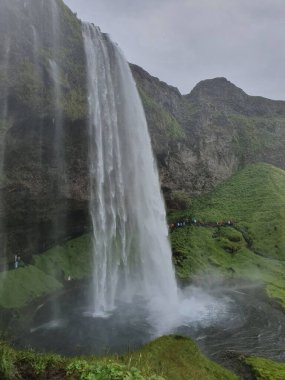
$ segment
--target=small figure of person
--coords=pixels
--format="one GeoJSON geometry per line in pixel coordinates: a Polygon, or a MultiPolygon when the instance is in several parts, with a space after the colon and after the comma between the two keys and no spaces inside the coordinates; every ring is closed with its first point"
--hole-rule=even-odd
{"type": "Polygon", "coordinates": [[[23,261],[24,260],[22,260],[20,255],[18,255],[18,260],[17,258],[18,266],[19,267],[24,267],[25,265],[23,261]]]}

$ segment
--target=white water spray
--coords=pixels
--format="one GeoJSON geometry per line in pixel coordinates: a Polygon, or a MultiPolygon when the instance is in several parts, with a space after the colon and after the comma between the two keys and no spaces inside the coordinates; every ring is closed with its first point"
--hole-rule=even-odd
{"type": "Polygon", "coordinates": [[[178,301],[177,286],[173,269],[164,208],[156,166],[154,160],[144,112],[129,66],[118,48],[97,28],[89,24],[83,24],[83,31],[88,73],[89,125],[90,208],[94,234],[94,279],[93,288],[94,292],[93,307],[95,316],[105,315],[114,309],[118,300],[130,301],[135,297],[141,297],[152,314],[157,316],[156,321],[162,318],[166,319],[175,311],[178,301]]]}

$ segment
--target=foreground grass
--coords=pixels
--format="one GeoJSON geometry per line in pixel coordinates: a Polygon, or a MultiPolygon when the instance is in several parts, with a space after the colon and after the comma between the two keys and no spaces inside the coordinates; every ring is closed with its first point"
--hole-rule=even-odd
{"type": "Polygon", "coordinates": [[[116,356],[108,358],[73,358],[69,359],[53,354],[39,354],[32,351],[15,351],[4,343],[0,343],[0,378],[4,380],[23,379],[43,379],[47,380],[51,379],[90,380],[142,380],[146,379],[153,380],[202,380],[238,380],[239,377],[206,358],[200,352],[196,345],[189,339],[176,336],[166,336],[158,339],[148,344],[138,351],[122,356],[116,356]]]}
{"type": "Polygon", "coordinates": [[[194,217],[198,220],[216,222],[224,220],[234,221],[234,227],[218,227],[212,228],[191,226],[177,229],[170,235],[174,253],[174,261],[178,276],[182,278],[192,278],[200,274],[222,275],[224,277],[230,277],[243,278],[265,284],[267,293],[285,307],[285,172],[266,164],[256,164],[246,168],[220,186],[207,196],[194,200],[192,208],[183,213],[175,213],[170,216],[173,220],[183,216],[194,217]]]}
{"type": "Polygon", "coordinates": [[[125,363],[130,362],[136,367],[140,368],[144,372],[148,368],[162,375],[165,379],[174,380],[180,379],[183,380],[215,380],[213,379],[222,380],[237,380],[239,377],[210,360],[201,354],[195,343],[188,338],[177,336],[164,336],[146,345],[137,352],[129,354],[122,358],[125,363]]]}
{"type": "Polygon", "coordinates": [[[245,363],[250,366],[251,370],[253,374],[257,380],[284,380],[285,378],[285,363],[277,363],[267,359],[255,357],[250,357],[245,359],[245,363]]]}

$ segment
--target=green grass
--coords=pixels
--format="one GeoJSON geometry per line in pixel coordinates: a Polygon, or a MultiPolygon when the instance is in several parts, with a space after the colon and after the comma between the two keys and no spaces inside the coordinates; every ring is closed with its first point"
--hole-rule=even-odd
{"type": "MultiPolygon", "coordinates": [[[[285,236],[284,232],[285,224],[285,171],[279,169],[267,164],[255,164],[247,167],[219,186],[214,191],[207,195],[193,200],[193,204],[190,210],[184,214],[195,216],[195,219],[209,221],[234,220],[237,227],[244,231],[250,240],[252,240],[252,250],[261,255],[272,258],[281,259],[285,259],[285,236]]],[[[174,213],[171,218],[178,217],[174,213]]]]}
{"type": "Polygon", "coordinates": [[[285,307],[285,203],[285,172],[270,165],[264,164],[250,165],[207,195],[193,200],[192,207],[189,211],[172,214],[170,220],[186,215],[190,216],[202,221],[212,221],[231,220],[235,222],[234,227],[223,227],[211,228],[190,226],[176,230],[170,235],[174,253],[174,261],[178,276],[182,278],[188,278],[203,273],[216,273],[228,277],[245,278],[265,284],[268,295],[276,299],[285,307]]]}
{"type": "Polygon", "coordinates": [[[21,308],[37,298],[48,294],[60,289],[63,286],[56,279],[46,274],[34,266],[26,266],[28,267],[21,268],[7,272],[0,273],[0,306],[6,308],[21,308]]]}
{"type": "Polygon", "coordinates": [[[285,378],[285,363],[278,363],[267,359],[255,357],[248,357],[250,358],[246,358],[245,363],[250,366],[252,372],[255,377],[256,380],[284,380],[285,378]]]}
{"type": "Polygon", "coordinates": [[[73,279],[81,279],[90,276],[92,272],[92,259],[91,254],[92,250],[91,243],[91,236],[87,234],[71,240],[61,245],[56,246],[42,254],[33,256],[34,265],[46,274],[53,274],[53,276],[61,280],[69,276],[73,279]]]}
{"type": "Polygon", "coordinates": [[[86,278],[91,275],[91,239],[90,235],[83,235],[64,244],[53,248],[40,255],[33,256],[33,265],[29,265],[19,269],[0,273],[0,306],[4,308],[20,308],[25,306],[35,299],[52,293],[62,288],[64,283],[69,275],[72,280],[86,278]]]}
{"type": "Polygon", "coordinates": [[[5,344],[6,343],[0,342],[0,378],[4,380],[17,379],[19,375],[15,364],[17,360],[17,353],[7,345],[5,344]]]}
{"type": "Polygon", "coordinates": [[[124,356],[121,360],[126,363],[130,362],[145,374],[152,371],[161,375],[166,379],[171,380],[218,380],[237,380],[239,377],[208,359],[202,354],[193,341],[188,338],[177,336],[164,336],[146,345],[136,352],[124,356]]]}
{"type": "Polygon", "coordinates": [[[40,354],[30,350],[15,351],[4,343],[0,343],[0,373],[1,379],[6,380],[16,379],[17,375],[30,380],[35,379],[51,379],[55,378],[75,380],[142,380],[146,379],[151,380],[201,380],[238,380],[239,377],[208,359],[200,352],[195,343],[190,339],[177,336],[167,336],[158,339],[146,345],[139,350],[125,355],[101,358],[91,357],[69,358],[69,359],[53,354],[40,354]]]}

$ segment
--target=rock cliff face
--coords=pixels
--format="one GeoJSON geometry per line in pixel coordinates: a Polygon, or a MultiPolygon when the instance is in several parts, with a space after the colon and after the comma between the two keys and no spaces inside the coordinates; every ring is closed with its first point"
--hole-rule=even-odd
{"type": "Polygon", "coordinates": [[[81,31],[81,23],[62,1],[50,0],[0,0],[0,80],[1,184],[0,192],[1,206],[0,218],[2,222],[0,238],[2,255],[7,251],[10,256],[17,253],[23,255],[43,250],[59,241],[81,233],[88,228],[88,180],[86,164],[87,131],[86,126],[85,56],[81,31]],[[64,168],[61,167],[62,155],[65,162],[64,168]],[[55,80],[56,70],[59,74],[55,80]]]}
{"type": "MultiPolygon", "coordinates": [[[[1,142],[0,169],[0,219],[5,222],[0,223],[1,254],[6,251],[11,258],[16,252],[27,256],[32,252],[38,252],[55,243],[86,231],[89,227],[87,156],[88,138],[87,131],[86,66],[80,22],[61,0],[0,0],[0,138],[1,142]],[[59,155],[63,155],[66,163],[64,168],[59,166],[59,155]]],[[[146,111],[154,152],[157,158],[162,188],[168,199],[173,192],[182,191],[193,195],[208,191],[248,163],[263,161],[285,169],[284,143],[285,139],[285,103],[249,96],[224,78],[219,78],[200,82],[189,95],[182,96],[178,90],[151,76],[138,66],[130,65],[146,111]]]]}
{"type": "Polygon", "coordinates": [[[285,141],[285,101],[274,101],[260,97],[250,96],[223,77],[203,81],[197,84],[190,94],[182,96],[177,89],[167,85],[152,77],[138,66],[132,65],[132,70],[142,97],[157,158],[161,176],[162,185],[165,190],[182,190],[193,194],[202,193],[208,191],[247,164],[255,162],[265,162],[270,163],[281,168],[285,168],[285,155],[282,146],[285,141]]]}

